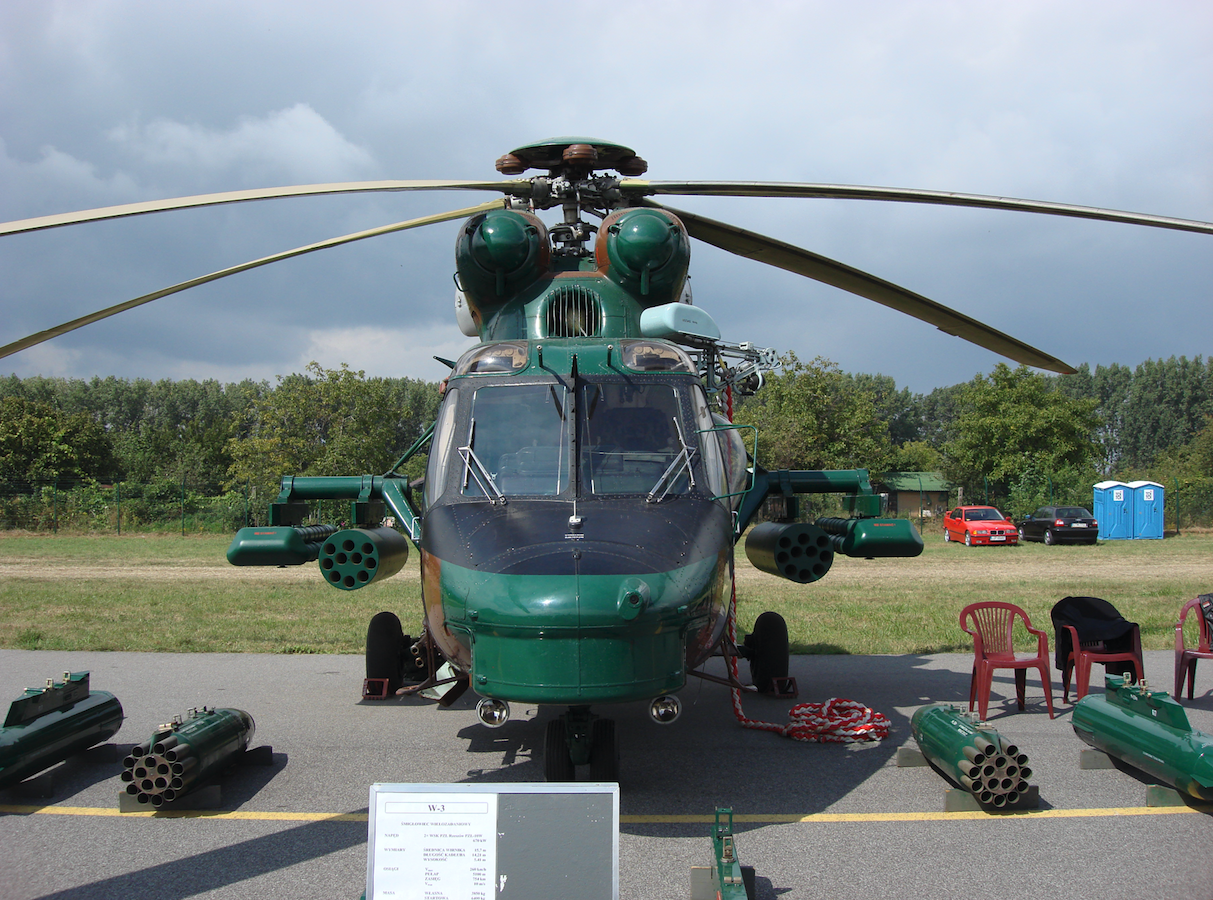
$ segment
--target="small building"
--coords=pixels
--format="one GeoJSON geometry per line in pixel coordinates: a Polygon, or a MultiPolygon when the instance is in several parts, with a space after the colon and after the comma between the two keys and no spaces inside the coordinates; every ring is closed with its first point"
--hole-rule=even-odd
{"type": "Polygon", "coordinates": [[[1132,504],[1133,492],[1126,483],[1118,481],[1106,481],[1095,484],[1093,491],[1092,512],[1098,523],[1098,537],[1102,540],[1126,540],[1132,538],[1132,504]]]}
{"type": "Polygon", "coordinates": [[[904,516],[930,518],[942,516],[949,507],[949,494],[952,486],[938,472],[888,472],[876,480],[877,490],[888,494],[888,514],[892,516],[904,516]]]}
{"type": "Polygon", "coordinates": [[[1133,539],[1160,539],[1164,538],[1165,490],[1162,484],[1150,481],[1137,481],[1127,484],[1133,491],[1133,539]]]}
{"type": "Polygon", "coordinates": [[[1094,485],[1092,511],[1099,524],[1099,538],[1103,540],[1163,539],[1164,533],[1165,490],[1162,484],[1149,481],[1137,481],[1130,483],[1115,481],[1105,481],[1094,485]]]}

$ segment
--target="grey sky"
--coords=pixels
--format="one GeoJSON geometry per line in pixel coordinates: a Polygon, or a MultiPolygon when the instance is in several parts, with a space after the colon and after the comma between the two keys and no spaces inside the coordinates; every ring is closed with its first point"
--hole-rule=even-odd
{"type": "MultiPolygon", "coordinates": [[[[872,184],[1033,198],[1213,221],[1213,6],[1205,2],[825,3],[427,3],[15,2],[0,4],[0,221],[179,195],[272,185],[386,178],[496,178],[492,161],[516,146],[555,135],[582,134],[627,144],[649,161],[652,179],[724,179],[872,184]]],[[[1209,355],[1213,323],[1213,237],[1033,215],[850,201],[670,199],[677,205],[812,249],[926,295],[1070,362],[1135,364],[1152,357],[1209,355]]],[[[437,380],[444,370],[431,355],[453,356],[469,343],[453,324],[453,223],[310,255],[180,294],[1,361],[0,372],[72,376],[266,378],[301,370],[308,361],[437,380]]],[[[0,239],[0,343],[196,275],[324,238],[477,202],[479,195],[448,193],[296,199],[171,213],[0,239]]],[[[874,303],[696,244],[691,265],[695,300],[716,318],[728,338],[833,359],[849,372],[881,372],[920,392],[991,370],[1000,358],[874,303]]]]}

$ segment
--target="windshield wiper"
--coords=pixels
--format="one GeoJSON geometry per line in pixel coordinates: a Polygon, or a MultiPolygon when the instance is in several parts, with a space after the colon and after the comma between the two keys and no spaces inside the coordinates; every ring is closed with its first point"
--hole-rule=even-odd
{"type": "Polygon", "coordinates": [[[691,463],[693,455],[696,451],[688,446],[677,418],[673,420],[681,448],[646,497],[646,502],[661,502],[669,492],[678,476],[682,473],[684,468],[687,472],[691,488],[695,486],[695,481],[691,463]],[[659,497],[657,492],[665,485],[659,497]]]}
{"type": "Polygon", "coordinates": [[[464,462],[464,488],[466,489],[469,474],[474,479],[482,492],[489,500],[491,504],[506,503],[506,498],[498,487],[493,477],[475,453],[471,446],[474,442],[475,424],[475,418],[470,423],[468,446],[456,448],[464,462]]]}

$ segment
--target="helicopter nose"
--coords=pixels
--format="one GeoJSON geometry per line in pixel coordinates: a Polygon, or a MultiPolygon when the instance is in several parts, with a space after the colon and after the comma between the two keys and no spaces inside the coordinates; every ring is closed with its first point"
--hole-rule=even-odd
{"type": "Polygon", "coordinates": [[[678,691],[684,684],[689,618],[709,619],[706,610],[699,610],[695,602],[710,604],[715,567],[637,573],[619,572],[618,552],[583,546],[579,561],[598,574],[582,571],[486,579],[470,593],[467,626],[472,642],[472,687],[481,695],[516,702],[579,704],[644,700],[678,691]],[[610,554],[616,571],[603,572],[610,554]]]}

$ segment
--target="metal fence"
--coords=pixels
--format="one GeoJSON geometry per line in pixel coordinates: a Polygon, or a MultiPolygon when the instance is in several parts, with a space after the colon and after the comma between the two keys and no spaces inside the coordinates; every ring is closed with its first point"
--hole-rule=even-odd
{"type": "MultiPolygon", "coordinates": [[[[166,480],[154,482],[49,480],[33,482],[0,482],[0,530],[20,530],[38,532],[112,533],[179,530],[183,533],[230,533],[246,524],[258,524],[248,487],[228,491],[219,485],[166,480]]],[[[262,502],[261,519],[266,514],[262,502]]]]}
{"type": "MultiPolygon", "coordinates": [[[[163,480],[154,482],[49,480],[33,482],[0,482],[0,529],[37,532],[110,533],[137,532],[232,533],[245,525],[266,525],[269,502],[277,496],[278,485],[241,485],[233,488],[211,483],[163,480]]],[[[1165,528],[1169,531],[1213,527],[1213,477],[1160,480],[1166,490],[1165,528]]],[[[349,502],[327,500],[312,511],[318,521],[341,521],[349,516],[349,502]]],[[[801,510],[803,515],[842,514],[824,509],[823,497],[801,510]]],[[[965,503],[1007,504],[1007,497],[964,497],[965,503]]],[[[1089,494],[1081,502],[1059,498],[1054,501],[1089,506],[1092,500],[1089,494]]],[[[916,511],[903,516],[914,519],[919,518],[916,511]]]]}

